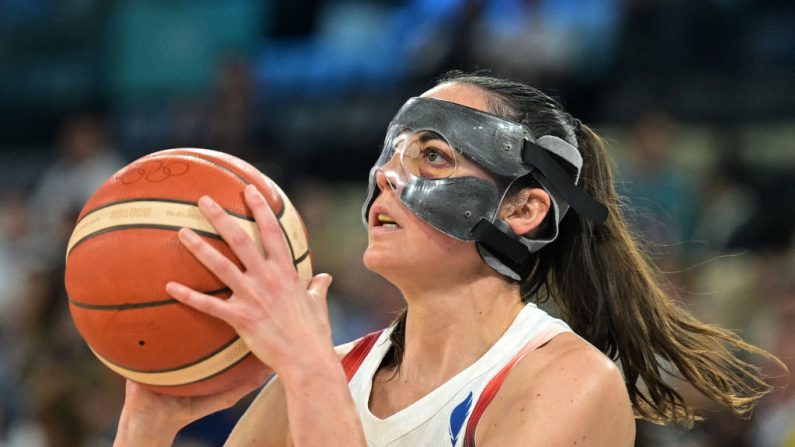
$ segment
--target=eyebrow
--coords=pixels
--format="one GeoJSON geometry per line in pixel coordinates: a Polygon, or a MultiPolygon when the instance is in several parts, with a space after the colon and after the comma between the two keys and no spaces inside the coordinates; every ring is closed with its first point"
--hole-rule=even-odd
{"type": "Polygon", "coordinates": [[[425,130],[427,131],[423,131],[419,137],[419,142],[424,143],[434,140],[438,140],[443,142],[449,146],[449,145],[443,137],[435,132],[425,130]]]}

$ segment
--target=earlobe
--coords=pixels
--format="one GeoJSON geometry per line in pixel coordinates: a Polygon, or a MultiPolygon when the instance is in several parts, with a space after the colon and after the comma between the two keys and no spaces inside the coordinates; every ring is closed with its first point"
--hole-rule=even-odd
{"type": "Polygon", "coordinates": [[[507,209],[505,219],[516,235],[526,235],[534,231],[540,226],[550,209],[551,205],[551,201],[547,192],[539,188],[529,188],[521,191],[514,205],[507,209]]]}

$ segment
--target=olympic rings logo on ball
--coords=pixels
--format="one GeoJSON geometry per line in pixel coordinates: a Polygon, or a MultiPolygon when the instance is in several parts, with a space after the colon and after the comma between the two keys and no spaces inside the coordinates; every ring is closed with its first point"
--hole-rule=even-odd
{"type": "Polygon", "coordinates": [[[154,183],[158,183],[164,181],[173,176],[177,176],[185,174],[190,169],[187,163],[176,161],[177,162],[164,163],[161,161],[154,160],[141,167],[128,171],[121,175],[120,179],[123,184],[132,184],[144,179],[149,182],[154,183]]]}

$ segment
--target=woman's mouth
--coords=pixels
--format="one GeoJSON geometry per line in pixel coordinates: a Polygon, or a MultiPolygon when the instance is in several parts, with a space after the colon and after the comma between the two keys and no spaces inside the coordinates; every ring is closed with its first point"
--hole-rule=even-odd
{"type": "Polygon", "coordinates": [[[390,216],[383,214],[378,213],[377,216],[377,221],[376,226],[382,226],[382,227],[398,229],[401,228],[390,216]]]}

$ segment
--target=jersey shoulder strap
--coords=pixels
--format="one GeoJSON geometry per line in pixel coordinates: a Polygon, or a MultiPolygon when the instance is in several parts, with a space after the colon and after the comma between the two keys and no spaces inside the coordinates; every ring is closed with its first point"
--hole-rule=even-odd
{"type": "Polygon", "coordinates": [[[361,365],[364,360],[367,356],[383,331],[381,330],[369,334],[361,338],[347,354],[343,358],[341,362],[346,375],[346,378],[349,382],[361,365]]]}
{"type": "Polygon", "coordinates": [[[562,332],[560,329],[556,328],[542,332],[528,342],[487,384],[481,393],[469,419],[466,426],[464,441],[464,447],[476,447],[475,440],[475,436],[478,424],[481,418],[514,367],[519,361],[529,353],[550,341],[556,335],[562,332]]]}

